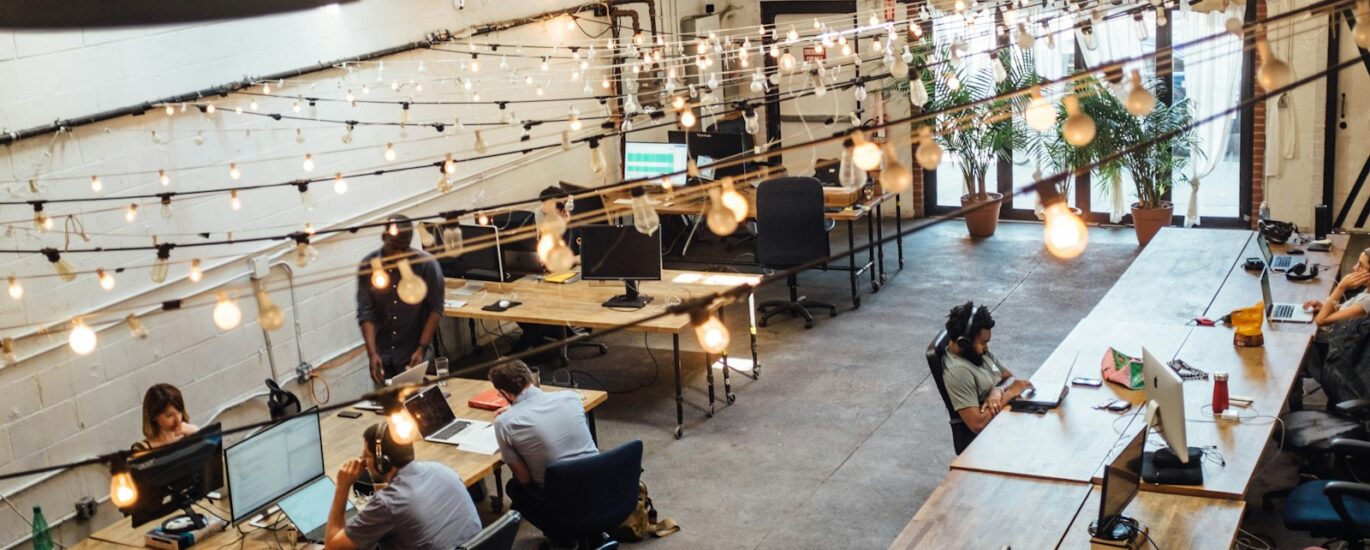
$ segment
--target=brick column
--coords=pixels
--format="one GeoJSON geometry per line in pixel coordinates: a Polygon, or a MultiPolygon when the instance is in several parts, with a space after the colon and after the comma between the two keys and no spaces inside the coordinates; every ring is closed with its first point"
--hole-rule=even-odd
{"type": "MultiPolygon", "coordinates": [[[[1250,218],[1252,229],[1256,226],[1260,204],[1264,199],[1264,174],[1266,143],[1266,101],[1262,101],[1253,105],[1253,135],[1252,148],[1251,207],[1250,218]]],[[[1266,0],[1256,0],[1256,16],[1258,20],[1267,17],[1268,11],[1266,0]]],[[[1260,95],[1266,92],[1256,83],[1255,88],[1255,94],[1260,95]]],[[[1259,56],[1255,56],[1255,67],[1259,71],[1260,61],[1259,56]]]]}

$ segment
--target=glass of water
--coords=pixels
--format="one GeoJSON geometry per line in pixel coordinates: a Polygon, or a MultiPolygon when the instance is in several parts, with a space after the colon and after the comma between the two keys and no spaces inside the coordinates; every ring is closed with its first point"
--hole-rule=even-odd
{"type": "Polygon", "coordinates": [[[449,359],[445,357],[436,357],[434,361],[436,375],[440,380],[438,383],[439,386],[446,386],[448,382],[444,379],[450,374],[449,365],[449,359]]]}

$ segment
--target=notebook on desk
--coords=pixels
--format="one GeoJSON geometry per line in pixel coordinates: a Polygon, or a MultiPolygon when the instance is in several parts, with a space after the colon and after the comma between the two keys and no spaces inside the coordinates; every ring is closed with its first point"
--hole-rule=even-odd
{"type": "Polygon", "coordinates": [[[468,402],[468,406],[472,408],[495,411],[508,406],[508,401],[501,397],[497,389],[491,388],[472,397],[468,402]]]}

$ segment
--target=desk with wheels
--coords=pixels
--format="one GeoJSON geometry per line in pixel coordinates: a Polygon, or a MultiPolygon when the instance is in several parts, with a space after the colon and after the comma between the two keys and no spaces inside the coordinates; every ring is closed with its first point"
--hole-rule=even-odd
{"type": "MultiPolygon", "coordinates": [[[[414,443],[416,459],[441,463],[451,467],[468,487],[494,474],[497,496],[492,497],[492,504],[497,510],[502,507],[503,489],[501,470],[502,463],[498,454],[489,455],[463,451],[455,446],[419,440],[414,443]]],[[[383,416],[367,412],[355,419],[341,418],[336,410],[320,417],[325,474],[332,478],[344,462],[361,455],[362,435],[367,427],[384,420],[383,416]]],[[[125,518],[96,532],[71,548],[83,550],[102,550],[144,546],[144,534],[163,521],[158,520],[136,528],[131,525],[131,519],[125,518]]],[[[197,543],[193,548],[209,550],[232,544],[251,549],[273,549],[289,543],[287,533],[251,527],[243,523],[243,535],[232,527],[197,543]]],[[[456,417],[494,422],[494,411],[470,408],[467,403],[473,397],[493,387],[487,380],[451,379],[442,389],[450,394],[447,399],[456,417]]],[[[608,399],[604,391],[563,389],[548,386],[546,391],[574,391],[580,394],[593,431],[593,410],[608,399]]],[[[221,506],[225,500],[205,506],[217,515],[230,516],[221,506]]]]}
{"type": "MultiPolygon", "coordinates": [[[[621,282],[583,280],[566,284],[547,283],[531,276],[509,283],[480,282],[481,290],[469,293],[461,291],[462,281],[450,279],[446,298],[468,302],[460,308],[445,308],[445,316],[500,322],[519,322],[596,329],[611,328],[664,311],[672,297],[681,299],[713,293],[740,284],[758,284],[760,275],[663,270],[661,281],[640,281],[640,292],[656,298],[645,307],[634,310],[606,308],[602,303],[625,290],[621,282]],[[523,303],[501,312],[485,310],[484,306],[496,303],[503,298],[523,303]]],[[[680,341],[681,333],[693,331],[687,315],[669,315],[632,326],[629,331],[668,334],[672,335],[677,424],[673,435],[679,439],[683,434],[683,389],[680,341]]],[[[760,367],[755,333],[753,298],[749,293],[747,300],[752,367],[751,378],[759,378],[760,367]]],[[[715,381],[712,364],[705,353],[709,401],[707,413],[711,418],[715,411],[715,381]]],[[[730,403],[735,400],[730,381],[730,371],[736,370],[729,364],[726,352],[721,357],[725,399],[730,403]]],[[[720,320],[727,322],[720,310],[720,320]]]]}

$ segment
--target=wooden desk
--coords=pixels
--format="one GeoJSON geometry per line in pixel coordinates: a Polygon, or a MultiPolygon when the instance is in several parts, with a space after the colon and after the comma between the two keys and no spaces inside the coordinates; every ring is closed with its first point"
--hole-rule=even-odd
{"type": "MultiPolygon", "coordinates": [[[[1245,501],[1224,500],[1146,492],[1142,491],[1125,509],[1124,514],[1137,520],[1149,530],[1148,535],[1159,549],[1213,549],[1230,548],[1240,525],[1245,506],[1245,501]]],[[[1073,550],[1090,550],[1089,525],[1097,519],[1101,492],[1097,487],[1090,494],[1065,536],[1059,548],[1073,550]]],[[[1144,542],[1142,548],[1153,547],[1144,542]]]]}
{"type": "MultiPolygon", "coordinates": [[[[640,281],[640,293],[656,298],[641,310],[608,309],[601,304],[624,291],[622,282],[583,281],[567,284],[546,283],[530,277],[507,283],[482,282],[483,290],[471,294],[449,287],[446,298],[468,302],[460,308],[445,308],[445,316],[502,322],[520,322],[596,329],[611,328],[665,311],[672,298],[682,299],[714,292],[743,283],[756,284],[761,278],[757,275],[663,270],[661,281],[640,281]],[[485,310],[481,308],[502,299],[523,302],[519,306],[500,312],[485,310]]],[[[680,334],[692,329],[687,315],[667,315],[630,327],[632,331],[668,334],[672,336],[675,377],[677,423],[675,437],[683,436],[683,392],[681,366],[680,334]]],[[[713,370],[706,355],[706,374],[709,385],[709,417],[714,414],[715,399],[713,370]]],[[[753,376],[757,376],[759,363],[754,330],[750,330],[753,376]]],[[[730,403],[733,398],[726,358],[723,354],[725,396],[730,403]]],[[[749,312],[753,309],[749,295],[749,312]]]]}
{"type": "Polygon", "coordinates": [[[1087,483],[1055,481],[974,472],[952,471],[926,502],[891,545],[892,549],[926,548],[931,549],[967,548],[996,549],[1007,547],[1018,549],[1043,549],[1056,547],[1066,533],[1094,487],[1087,483]]]}
{"type": "MultiPolygon", "coordinates": [[[[1349,242],[1349,235],[1329,235],[1333,245],[1329,252],[1306,252],[1305,257],[1311,265],[1334,266],[1330,269],[1322,269],[1318,277],[1309,281],[1296,282],[1287,280],[1282,273],[1270,273],[1272,297],[1276,302],[1301,304],[1309,300],[1325,300],[1334,285],[1349,242]]],[[[1256,239],[1252,238],[1243,251],[1237,269],[1233,269],[1205,315],[1214,320],[1236,309],[1251,306],[1263,299],[1260,281],[1260,272],[1248,272],[1240,267],[1245,258],[1258,258],[1262,256],[1256,239]]],[[[1264,331],[1314,333],[1317,327],[1310,323],[1267,323],[1264,331]]],[[[1277,254],[1289,249],[1288,245],[1272,245],[1272,249],[1277,254]]]]}
{"type": "Polygon", "coordinates": [[[1231,272],[1241,269],[1239,262],[1245,258],[1242,251],[1255,233],[1250,231],[1167,227],[1162,229],[1089,314],[1088,318],[1115,321],[1185,324],[1209,311],[1211,304],[1231,272]]]}
{"type": "MultiPolygon", "coordinates": [[[[342,463],[361,454],[363,432],[369,426],[381,421],[383,417],[369,412],[356,419],[340,418],[335,411],[320,419],[326,476],[333,477],[342,463]]],[[[443,463],[456,471],[468,487],[492,474],[496,474],[497,498],[502,499],[503,486],[499,479],[498,470],[502,463],[498,454],[488,455],[461,451],[457,447],[420,440],[415,442],[416,459],[443,463]]],[[[143,547],[144,533],[161,521],[134,528],[130,519],[125,518],[94,533],[91,537],[71,548],[84,550],[125,548],[129,546],[143,547]]],[[[457,417],[494,422],[494,412],[469,408],[466,403],[472,397],[493,387],[487,380],[453,379],[442,389],[450,394],[448,401],[457,417]]],[[[282,544],[274,539],[279,535],[283,543],[286,534],[243,526],[247,534],[242,542],[242,548],[262,549],[279,548],[282,544]]],[[[231,528],[196,544],[195,548],[210,550],[239,540],[239,533],[231,528]]],[[[548,387],[547,391],[578,391],[583,397],[583,403],[587,414],[607,400],[606,392],[591,390],[573,390],[548,387]]],[[[228,510],[218,509],[225,517],[228,510]]]]}
{"type": "MultiPolygon", "coordinates": [[[[963,453],[952,462],[951,468],[1084,483],[1089,482],[1122,436],[1135,434],[1142,422],[1136,408],[1122,415],[1092,408],[1106,398],[1120,398],[1139,403],[1141,395],[1106,381],[1101,388],[1072,387],[1061,406],[1042,415],[1009,411],[1001,412],[963,453]]],[[[1163,361],[1172,358],[1181,348],[1193,327],[1139,323],[1117,323],[1088,318],[1079,323],[1030,379],[1041,391],[1060,386],[1078,351],[1079,357],[1072,376],[1100,377],[1099,363],[1107,348],[1114,347],[1128,354],[1140,355],[1143,346],[1163,361]]],[[[1005,358],[1011,371],[1011,358],[1005,358]]]]}

